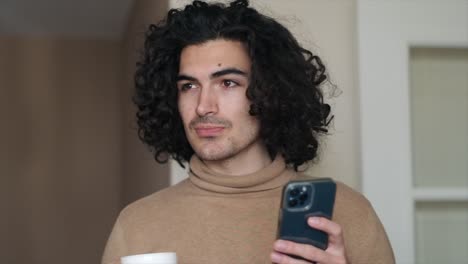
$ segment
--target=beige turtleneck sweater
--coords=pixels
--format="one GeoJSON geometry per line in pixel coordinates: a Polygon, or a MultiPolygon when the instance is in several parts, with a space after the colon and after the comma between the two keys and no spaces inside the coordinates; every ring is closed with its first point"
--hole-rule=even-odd
{"type": "MultiPolygon", "coordinates": [[[[282,187],[290,180],[298,177],[297,173],[286,167],[284,160],[279,156],[268,166],[256,173],[240,176],[223,175],[212,171],[194,155],[190,162],[191,171],[188,179],[176,185],[155,193],[128,206],[120,214],[109,238],[101,264],[120,264],[120,257],[127,255],[171,251],[177,253],[179,264],[254,264],[271,263],[270,256],[276,235],[282,187]]],[[[342,226],[348,258],[352,264],[389,264],[394,263],[393,253],[383,227],[370,204],[363,196],[341,183],[337,183],[337,189],[333,220],[342,226]]]]}

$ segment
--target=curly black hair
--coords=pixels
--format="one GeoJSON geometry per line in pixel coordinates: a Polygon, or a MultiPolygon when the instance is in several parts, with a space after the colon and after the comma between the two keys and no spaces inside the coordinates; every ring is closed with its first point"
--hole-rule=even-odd
{"type": "Polygon", "coordinates": [[[137,117],[139,138],[150,147],[156,160],[161,163],[167,162],[170,156],[180,163],[188,161],[194,152],[186,137],[177,105],[178,90],[176,86],[181,50],[190,45],[200,44],[210,40],[221,39],[239,41],[245,44],[251,60],[251,79],[246,94],[251,103],[249,113],[260,121],[260,135],[271,157],[279,153],[283,155],[286,163],[297,169],[302,164],[316,157],[319,144],[318,135],[327,133],[330,120],[330,106],[324,102],[320,87],[327,79],[326,69],[320,58],[301,46],[289,31],[274,19],[259,13],[249,6],[248,0],[236,0],[227,5],[220,3],[208,3],[196,1],[182,9],[171,9],[168,13],[167,18],[156,25],[152,24],[146,32],[144,49],[135,74],[136,93],[133,99],[138,108],[137,117]]]}

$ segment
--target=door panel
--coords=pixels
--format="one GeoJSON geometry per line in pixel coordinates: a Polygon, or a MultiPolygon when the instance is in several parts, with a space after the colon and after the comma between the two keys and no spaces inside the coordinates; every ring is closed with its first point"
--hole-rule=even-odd
{"type": "Polygon", "coordinates": [[[431,67],[454,67],[454,60],[444,66],[444,62],[451,53],[468,48],[468,1],[464,0],[414,0],[410,1],[394,0],[358,0],[358,30],[359,76],[363,191],[372,203],[386,228],[395,252],[397,263],[423,263],[434,254],[445,255],[444,263],[463,263],[458,260],[465,258],[466,242],[462,237],[468,237],[466,230],[455,224],[466,220],[463,212],[467,211],[468,195],[466,157],[467,111],[466,89],[463,78],[466,74],[450,70],[443,76],[438,70],[428,73],[431,67]],[[434,60],[434,53],[427,58],[418,56],[432,49],[446,50],[446,54],[432,64],[420,61],[434,60]],[[453,243],[440,243],[437,249],[435,241],[457,236],[461,238],[453,243]],[[415,79],[412,74],[419,70],[422,78],[415,79]],[[432,83],[435,87],[428,87],[428,83],[432,83]],[[446,254],[453,251],[460,254],[446,254]],[[454,77],[446,74],[459,74],[454,77]]]}

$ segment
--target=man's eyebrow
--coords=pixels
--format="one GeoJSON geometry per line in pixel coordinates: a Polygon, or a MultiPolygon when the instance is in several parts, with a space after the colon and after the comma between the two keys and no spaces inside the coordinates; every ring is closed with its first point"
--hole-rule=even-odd
{"type": "Polygon", "coordinates": [[[177,82],[183,80],[193,81],[197,81],[197,79],[191,76],[186,75],[182,74],[180,75],[178,75],[176,80],[177,82]]]}
{"type": "Polygon", "coordinates": [[[235,68],[228,68],[218,71],[215,72],[211,74],[211,77],[212,79],[215,78],[225,75],[230,74],[235,74],[245,76],[247,77],[248,75],[247,73],[239,69],[235,68]]]}
{"type": "MultiPolygon", "coordinates": [[[[228,68],[218,71],[215,72],[210,75],[210,78],[213,79],[224,75],[233,74],[244,76],[246,76],[247,78],[248,74],[247,73],[239,69],[235,68],[228,68]]],[[[177,82],[180,81],[184,80],[196,82],[197,80],[196,78],[188,75],[183,74],[179,74],[181,75],[178,75],[176,80],[177,82]]]]}

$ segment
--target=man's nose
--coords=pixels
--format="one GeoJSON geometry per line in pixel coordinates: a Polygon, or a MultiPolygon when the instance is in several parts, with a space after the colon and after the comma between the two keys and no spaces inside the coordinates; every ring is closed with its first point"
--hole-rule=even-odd
{"type": "Polygon", "coordinates": [[[207,87],[208,88],[202,88],[202,89],[199,95],[198,103],[196,111],[198,116],[204,116],[213,115],[217,113],[218,111],[218,106],[217,97],[215,93],[212,89],[207,87]]]}

